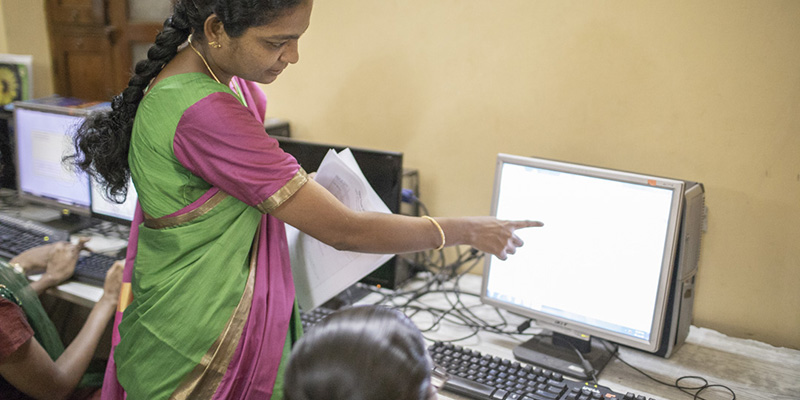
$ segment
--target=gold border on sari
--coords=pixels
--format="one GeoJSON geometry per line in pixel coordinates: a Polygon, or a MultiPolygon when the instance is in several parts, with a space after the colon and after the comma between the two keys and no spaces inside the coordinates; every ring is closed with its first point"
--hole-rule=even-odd
{"type": "Polygon", "coordinates": [[[220,190],[199,207],[187,213],[170,217],[152,218],[146,215],[145,216],[144,226],[151,229],[162,229],[176,226],[188,222],[205,214],[212,210],[217,205],[230,195],[220,190]]]}
{"type": "Polygon", "coordinates": [[[200,362],[184,379],[169,398],[178,400],[203,398],[208,399],[212,398],[226,372],[237,347],[250,312],[254,289],[258,242],[261,230],[259,224],[259,229],[254,239],[251,251],[250,269],[245,289],[240,300],[222,332],[202,358],[200,362]]]}
{"type": "Polygon", "coordinates": [[[131,282],[123,282],[121,287],[118,305],[117,310],[119,312],[124,312],[125,310],[133,301],[132,286],[131,282]]]}
{"type": "Polygon", "coordinates": [[[301,167],[296,174],[282,187],[265,201],[257,205],[256,208],[263,214],[268,214],[274,210],[289,198],[301,187],[308,181],[308,177],[306,171],[301,167]]]}

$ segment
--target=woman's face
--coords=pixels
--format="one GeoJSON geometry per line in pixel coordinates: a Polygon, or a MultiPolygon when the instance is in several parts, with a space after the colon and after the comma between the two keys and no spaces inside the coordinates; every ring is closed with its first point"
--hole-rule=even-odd
{"type": "Polygon", "coordinates": [[[252,81],[264,84],[272,83],[282,71],[290,64],[294,64],[299,60],[298,43],[300,36],[308,29],[313,1],[305,0],[303,3],[290,10],[267,25],[248,28],[243,35],[233,38],[222,32],[218,41],[222,46],[218,48],[210,48],[210,57],[217,68],[214,69],[222,72],[219,77],[224,82],[228,81],[233,75],[252,81]]]}

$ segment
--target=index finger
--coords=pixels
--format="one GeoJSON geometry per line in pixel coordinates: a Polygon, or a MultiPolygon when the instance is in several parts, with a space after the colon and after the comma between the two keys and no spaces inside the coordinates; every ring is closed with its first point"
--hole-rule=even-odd
{"type": "Polygon", "coordinates": [[[513,222],[515,229],[519,229],[531,227],[540,227],[544,226],[544,223],[540,221],[527,220],[523,220],[521,221],[517,221],[513,222]]]}
{"type": "Polygon", "coordinates": [[[92,237],[80,236],[82,237],[78,237],[77,241],[73,243],[74,249],[74,250],[79,252],[84,249],[88,249],[87,245],[86,244],[91,238],[92,237]]]}

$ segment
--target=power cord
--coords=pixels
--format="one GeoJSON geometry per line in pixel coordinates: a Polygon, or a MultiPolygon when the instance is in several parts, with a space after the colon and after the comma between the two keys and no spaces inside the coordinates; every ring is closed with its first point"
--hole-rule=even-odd
{"type": "MultiPolygon", "coordinates": [[[[692,396],[692,399],[707,400],[699,395],[710,388],[721,388],[728,391],[732,395],[731,400],[735,400],[736,398],[735,392],[730,388],[721,384],[710,384],[706,378],[698,376],[684,376],[677,378],[674,384],[672,383],[666,382],[652,376],[624,360],[616,352],[612,355],[621,362],[644,376],[662,385],[675,388],[688,395],[692,396]],[[690,386],[682,385],[681,381],[693,379],[702,381],[702,385],[690,386]]],[[[607,345],[604,341],[604,346],[608,346],[607,345]]]]}
{"type": "Polygon", "coordinates": [[[445,341],[450,343],[462,341],[474,336],[483,331],[512,336],[521,335],[518,331],[511,326],[499,309],[491,307],[497,314],[501,322],[492,324],[477,316],[472,310],[481,307],[489,307],[482,303],[469,306],[462,300],[466,297],[480,297],[479,294],[462,291],[459,284],[461,278],[476,268],[484,257],[483,253],[473,248],[466,250],[458,248],[458,255],[456,261],[448,262],[441,257],[437,258],[430,257],[427,262],[420,266],[429,276],[421,286],[413,289],[388,293],[376,289],[375,292],[380,294],[381,298],[375,304],[384,304],[400,310],[410,316],[416,316],[422,313],[431,314],[431,325],[419,326],[423,334],[437,330],[443,321],[469,330],[468,335],[445,341]],[[448,307],[443,308],[427,306],[423,300],[427,295],[441,295],[448,303],[448,307]],[[435,260],[435,264],[429,261],[435,260]]]}

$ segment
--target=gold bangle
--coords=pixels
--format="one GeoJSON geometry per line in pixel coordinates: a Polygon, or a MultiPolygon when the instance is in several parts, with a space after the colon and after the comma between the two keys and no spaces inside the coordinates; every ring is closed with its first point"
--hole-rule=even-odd
{"type": "Polygon", "coordinates": [[[25,275],[25,271],[24,269],[19,262],[15,262],[17,263],[10,264],[10,265],[16,272],[20,274],[25,275]]]}
{"type": "Polygon", "coordinates": [[[438,222],[433,218],[429,216],[425,215],[421,217],[432,222],[438,230],[439,233],[441,237],[441,244],[433,250],[440,250],[444,247],[446,243],[446,239],[445,234],[442,228],[438,222]]]}

